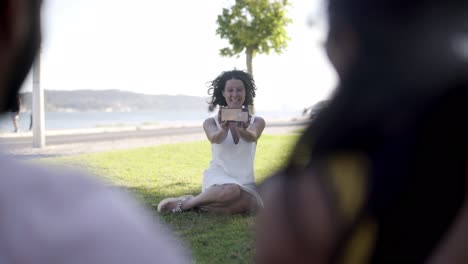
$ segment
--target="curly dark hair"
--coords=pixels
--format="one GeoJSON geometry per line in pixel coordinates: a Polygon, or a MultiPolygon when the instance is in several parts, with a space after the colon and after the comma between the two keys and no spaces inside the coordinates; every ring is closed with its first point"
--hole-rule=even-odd
{"type": "Polygon", "coordinates": [[[244,85],[246,94],[245,100],[243,104],[246,107],[253,105],[255,94],[256,86],[252,76],[248,73],[243,71],[234,69],[230,71],[224,71],[209,84],[208,94],[211,95],[211,99],[208,103],[214,106],[218,105],[221,106],[227,106],[226,101],[222,93],[223,93],[227,81],[234,79],[242,81],[244,85]]]}

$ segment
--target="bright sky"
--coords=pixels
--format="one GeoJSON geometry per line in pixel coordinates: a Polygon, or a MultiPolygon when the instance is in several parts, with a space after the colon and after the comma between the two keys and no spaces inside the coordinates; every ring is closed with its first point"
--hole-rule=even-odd
{"type": "MultiPolygon", "coordinates": [[[[62,90],[91,89],[116,89],[148,94],[182,94],[200,96],[207,96],[207,82],[213,79],[224,70],[236,69],[246,69],[245,56],[231,58],[219,57],[219,49],[228,45],[227,40],[222,40],[215,34],[217,16],[230,1],[226,0],[174,0],[168,1],[154,0],[46,0],[43,9],[43,22],[44,40],[41,60],[41,83],[45,89],[62,90]]],[[[321,19],[321,1],[313,0],[290,0],[293,6],[289,8],[289,16],[294,22],[286,29],[291,39],[284,54],[257,55],[252,63],[257,86],[256,108],[260,110],[286,110],[301,109],[327,97],[336,83],[336,76],[325,55],[322,45],[325,34],[325,24],[321,19]],[[311,18],[323,22],[312,26],[308,25],[311,18]]],[[[31,90],[30,77],[23,90],[31,90]]]]}

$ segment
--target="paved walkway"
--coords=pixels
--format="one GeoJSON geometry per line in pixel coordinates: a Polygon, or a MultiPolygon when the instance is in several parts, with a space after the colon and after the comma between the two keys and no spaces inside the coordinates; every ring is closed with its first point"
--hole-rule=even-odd
{"type": "MultiPolygon", "coordinates": [[[[167,144],[183,142],[189,142],[202,140],[206,140],[206,135],[202,132],[200,133],[196,133],[168,136],[160,136],[148,138],[143,138],[121,139],[108,141],[90,142],[66,144],[51,146],[47,146],[43,148],[34,148],[30,147],[22,148],[10,148],[4,149],[5,152],[24,158],[30,158],[49,157],[81,154],[133,148],[154,146],[163,144],[167,144]]],[[[281,134],[293,132],[304,126],[295,125],[293,126],[274,126],[265,128],[264,134],[281,134]]]]}

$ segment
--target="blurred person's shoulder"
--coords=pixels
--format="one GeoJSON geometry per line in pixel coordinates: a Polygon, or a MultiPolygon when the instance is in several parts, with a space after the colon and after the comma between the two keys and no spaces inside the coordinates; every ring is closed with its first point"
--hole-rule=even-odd
{"type": "Polygon", "coordinates": [[[116,187],[99,182],[96,178],[86,174],[68,169],[54,169],[18,160],[0,154],[0,166],[2,170],[0,180],[0,234],[1,232],[0,245],[8,245],[10,257],[22,263],[155,263],[188,263],[188,253],[172,235],[169,229],[159,223],[155,216],[150,214],[139,202],[128,193],[116,187]]]}

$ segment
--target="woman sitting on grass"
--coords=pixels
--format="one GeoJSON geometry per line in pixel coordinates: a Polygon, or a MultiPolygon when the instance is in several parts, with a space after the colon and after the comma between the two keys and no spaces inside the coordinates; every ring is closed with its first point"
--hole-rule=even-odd
{"type": "Polygon", "coordinates": [[[158,206],[158,212],[180,212],[198,208],[209,212],[230,214],[241,213],[252,213],[264,205],[256,189],[254,175],[254,161],[257,141],[265,128],[265,122],[263,118],[249,115],[248,121],[243,122],[229,121],[222,121],[222,109],[246,109],[252,104],[256,89],[254,80],[247,72],[236,70],[224,72],[213,80],[208,91],[212,97],[211,104],[220,106],[221,108],[217,115],[204,121],[203,128],[212,146],[212,158],[209,168],[205,170],[202,185],[202,193],[196,196],[187,195],[176,198],[167,198],[161,201],[158,206]]]}

